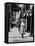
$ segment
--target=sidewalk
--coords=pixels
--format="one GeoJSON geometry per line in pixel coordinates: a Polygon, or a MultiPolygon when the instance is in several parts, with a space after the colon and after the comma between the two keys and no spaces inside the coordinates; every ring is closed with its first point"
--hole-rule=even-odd
{"type": "Polygon", "coordinates": [[[10,29],[9,36],[9,40],[8,38],[9,42],[14,42],[12,41],[16,42],[20,42],[23,41],[21,42],[28,41],[33,41],[33,37],[28,36],[28,34],[31,34],[26,32],[26,35],[25,33],[24,38],[22,38],[20,32],[19,34],[18,28],[14,27],[13,29],[10,29]]]}

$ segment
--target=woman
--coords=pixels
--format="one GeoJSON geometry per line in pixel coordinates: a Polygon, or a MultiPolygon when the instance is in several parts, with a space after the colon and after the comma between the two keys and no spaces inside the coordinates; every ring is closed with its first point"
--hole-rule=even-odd
{"type": "Polygon", "coordinates": [[[23,19],[21,19],[20,29],[20,33],[22,36],[23,39],[23,35],[25,31],[24,29],[25,25],[23,19]]]}

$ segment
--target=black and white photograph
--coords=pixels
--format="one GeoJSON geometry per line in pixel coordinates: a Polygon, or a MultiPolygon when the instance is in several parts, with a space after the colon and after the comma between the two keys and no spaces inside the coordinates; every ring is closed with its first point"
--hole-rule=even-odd
{"type": "Polygon", "coordinates": [[[5,3],[5,43],[21,43],[30,42],[34,42],[34,4],[22,3],[16,3],[12,2],[9,2],[5,3]]]}

